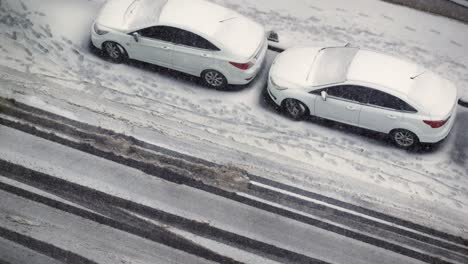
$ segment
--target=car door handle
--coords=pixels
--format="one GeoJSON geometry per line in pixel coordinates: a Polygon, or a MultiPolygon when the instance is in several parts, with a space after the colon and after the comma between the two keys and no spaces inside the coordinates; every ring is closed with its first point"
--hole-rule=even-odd
{"type": "Polygon", "coordinates": [[[167,50],[171,48],[168,46],[162,46],[162,48],[167,50]]]}
{"type": "Polygon", "coordinates": [[[210,56],[209,55],[205,53],[202,53],[201,56],[206,57],[210,56]]]}
{"type": "Polygon", "coordinates": [[[393,115],[387,115],[387,118],[392,119],[397,119],[397,116],[393,115]]]}
{"type": "Polygon", "coordinates": [[[346,109],[353,111],[357,110],[357,107],[353,106],[347,106],[346,109]]]}

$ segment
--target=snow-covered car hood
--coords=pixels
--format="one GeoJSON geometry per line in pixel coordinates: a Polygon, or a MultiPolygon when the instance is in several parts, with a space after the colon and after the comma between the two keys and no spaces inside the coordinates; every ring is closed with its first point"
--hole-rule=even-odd
{"type": "Polygon", "coordinates": [[[284,86],[290,88],[299,88],[307,86],[307,80],[316,55],[320,51],[321,47],[295,47],[285,51],[278,56],[272,66],[270,73],[271,77],[281,86],[284,86]]]}
{"type": "Polygon", "coordinates": [[[96,20],[96,23],[102,26],[126,32],[140,29],[149,26],[157,24],[161,12],[168,0],[109,0],[101,9],[96,20]]]}

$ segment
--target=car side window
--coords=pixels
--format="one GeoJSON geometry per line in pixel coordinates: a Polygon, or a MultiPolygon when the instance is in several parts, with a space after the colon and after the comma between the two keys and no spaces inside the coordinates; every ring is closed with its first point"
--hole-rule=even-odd
{"type": "Polygon", "coordinates": [[[208,50],[215,50],[213,51],[219,50],[216,46],[204,38],[198,35],[188,31],[180,29],[175,29],[174,27],[174,36],[175,34],[174,43],[176,44],[203,49],[208,50]]]}
{"type": "Polygon", "coordinates": [[[367,104],[368,97],[370,93],[370,89],[364,87],[351,85],[340,85],[342,86],[331,87],[326,90],[328,95],[331,96],[356,102],[365,104],[366,102],[367,104]]]}
{"type": "Polygon", "coordinates": [[[143,36],[143,37],[169,42],[173,42],[175,36],[174,35],[172,28],[164,26],[158,26],[154,27],[150,27],[139,31],[139,34],[143,36]]]}
{"type": "Polygon", "coordinates": [[[412,107],[408,104],[402,100],[394,96],[381,91],[375,90],[373,90],[371,96],[370,96],[368,104],[377,106],[391,109],[401,111],[413,112],[417,112],[417,110],[412,107]]]}

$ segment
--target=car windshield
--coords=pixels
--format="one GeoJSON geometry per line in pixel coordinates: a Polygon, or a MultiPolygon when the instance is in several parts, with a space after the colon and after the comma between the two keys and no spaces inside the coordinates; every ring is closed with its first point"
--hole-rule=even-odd
{"type": "Polygon", "coordinates": [[[124,22],[129,30],[134,30],[142,28],[156,24],[158,21],[161,13],[168,0],[135,0],[128,8],[124,16],[124,22]]]}
{"type": "Polygon", "coordinates": [[[344,47],[333,47],[322,49],[316,56],[312,65],[309,72],[307,80],[310,85],[314,86],[318,86],[344,82],[346,79],[349,66],[353,60],[355,56],[359,50],[358,48],[344,47]]]}

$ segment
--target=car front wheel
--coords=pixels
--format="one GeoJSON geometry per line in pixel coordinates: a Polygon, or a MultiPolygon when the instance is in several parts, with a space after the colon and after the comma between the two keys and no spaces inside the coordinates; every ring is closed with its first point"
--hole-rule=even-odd
{"type": "Polygon", "coordinates": [[[401,148],[408,149],[414,147],[419,141],[419,140],[415,134],[410,131],[402,129],[399,129],[394,131],[390,134],[394,142],[397,146],[401,148]]]}
{"type": "Polygon", "coordinates": [[[308,111],[307,107],[301,102],[295,99],[286,99],[283,105],[284,109],[289,116],[295,120],[300,120],[304,118],[307,115],[308,111]]]}
{"type": "Polygon", "coordinates": [[[203,72],[202,77],[204,84],[212,88],[217,88],[215,89],[224,88],[227,84],[227,80],[224,75],[217,71],[213,70],[208,70],[203,72]]]}
{"type": "Polygon", "coordinates": [[[103,46],[104,51],[107,56],[112,62],[119,63],[123,62],[127,57],[126,53],[123,47],[120,45],[114,42],[105,42],[103,46]]]}

